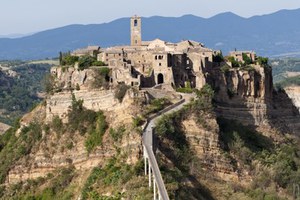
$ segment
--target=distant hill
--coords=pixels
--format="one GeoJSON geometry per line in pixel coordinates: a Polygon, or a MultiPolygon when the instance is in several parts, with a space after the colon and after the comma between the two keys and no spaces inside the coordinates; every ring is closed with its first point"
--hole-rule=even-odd
{"type": "MultiPolygon", "coordinates": [[[[151,40],[157,38],[173,42],[177,42],[184,39],[189,39],[198,41],[203,43],[208,47],[215,49],[221,49],[225,53],[231,50],[237,49],[254,50],[261,55],[268,56],[285,55],[300,56],[300,25],[299,21],[300,17],[300,9],[295,10],[282,10],[275,13],[261,16],[256,16],[249,18],[243,18],[232,13],[223,13],[207,19],[191,15],[186,15],[178,18],[172,17],[162,17],[156,16],[148,18],[143,18],[143,40],[151,40]]],[[[71,25],[41,32],[26,37],[11,39],[0,38],[0,59],[38,59],[57,56],[59,51],[66,51],[71,50],[89,45],[99,45],[103,47],[124,44],[129,44],[129,18],[121,18],[109,23],[85,25],[71,25]]]]}

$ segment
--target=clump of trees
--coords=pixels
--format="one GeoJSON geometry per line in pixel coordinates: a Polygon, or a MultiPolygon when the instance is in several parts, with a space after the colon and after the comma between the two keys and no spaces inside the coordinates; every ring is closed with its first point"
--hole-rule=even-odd
{"type": "Polygon", "coordinates": [[[213,62],[219,62],[219,63],[224,61],[224,58],[222,52],[218,53],[217,55],[213,55],[213,62]]]}
{"type": "Polygon", "coordinates": [[[237,61],[234,57],[230,56],[226,58],[228,59],[227,60],[232,63],[232,67],[237,68],[241,66],[241,63],[237,61]]]}
{"type": "Polygon", "coordinates": [[[107,66],[104,62],[100,61],[97,61],[97,58],[93,56],[88,55],[80,56],[72,56],[70,52],[64,53],[60,52],[59,59],[61,67],[62,66],[74,66],[77,62],[78,64],[78,68],[81,70],[83,70],[88,68],[92,66],[107,66]]]}
{"type": "Polygon", "coordinates": [[[268,58],[264,57],[258,57],[257,60],[257,62],[261,65],[265,66],[268,65],[268,58]]]}

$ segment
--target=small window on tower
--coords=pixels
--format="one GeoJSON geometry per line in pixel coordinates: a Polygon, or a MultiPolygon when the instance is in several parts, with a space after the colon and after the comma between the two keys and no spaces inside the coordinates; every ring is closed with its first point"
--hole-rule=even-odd
{"type": "Polygon", "coordinates": [[[134,20],[134,26],[137,26],[137,20],[134,20]]]}

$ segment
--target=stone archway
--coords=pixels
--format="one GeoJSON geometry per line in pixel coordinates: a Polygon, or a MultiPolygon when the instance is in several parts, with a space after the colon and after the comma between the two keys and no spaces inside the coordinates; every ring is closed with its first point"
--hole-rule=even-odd
{"type": "Polygon", "coordinates": [[[164,83],[164,78],[163,74],[159,73],[157,77],[157,84],[160,84],[164,83]]]}

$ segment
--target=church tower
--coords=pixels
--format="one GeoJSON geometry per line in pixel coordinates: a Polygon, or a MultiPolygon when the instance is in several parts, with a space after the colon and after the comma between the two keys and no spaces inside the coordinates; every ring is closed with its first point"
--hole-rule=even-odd
{"type": "Polygon", "coordinates": [[[142,42],[141,31],[141,18],[135,15],[136,16],[131,17],[131,46],[141,46],[142,42]]]}

